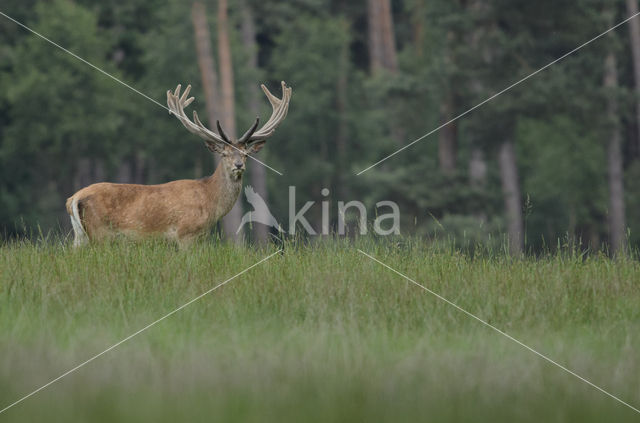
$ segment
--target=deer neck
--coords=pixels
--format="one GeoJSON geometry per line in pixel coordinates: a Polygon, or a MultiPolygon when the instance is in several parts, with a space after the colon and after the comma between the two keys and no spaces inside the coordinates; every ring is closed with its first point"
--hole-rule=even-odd
{"type": "Polygon", "coordinates": [[[223,163],[219,163],[214,173],[211,177],[207,178],[206,183],[209,187],[213,202],[214,216],[216,220],[221,218],[229,212],[236,202],[242,187],[242,177],[236,178],[227,171],[223,163]]]}

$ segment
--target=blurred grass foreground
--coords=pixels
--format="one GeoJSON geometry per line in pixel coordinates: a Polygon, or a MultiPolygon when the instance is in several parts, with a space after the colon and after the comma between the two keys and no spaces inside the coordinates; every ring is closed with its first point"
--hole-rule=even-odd
{"type": "MultiPolygon", "coordinates": [[[[637,421],[640,415],[472,319],[357,252],[351,241],[329,241],[310,246],[287,244],[284,251],[132,339],[0,415],[2,421],[249,421],[488,421],[492,422],[637,421]]],[[[252,248],[202,243],[184,252],[164,244],[109,244],[75,250],[51,243],[8,243],[0,248],[0,409],[274,252],[274,247],[252,248]]],[[[408,239],[403,245],[357,240],[356,246],[636,407],[640,404],[640,266],[634,258],[585,257],[568,251],[542,257],[514,259],[498,253],[469,255],[408,239]]]]}

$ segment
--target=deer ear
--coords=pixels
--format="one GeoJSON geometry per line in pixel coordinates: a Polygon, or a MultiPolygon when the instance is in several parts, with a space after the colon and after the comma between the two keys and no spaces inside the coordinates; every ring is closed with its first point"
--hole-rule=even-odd
{"type": "Polygon", "coordinates": [[[253,143],[245,149],[248,154],[256,153],[262,149],[266,142],[266,140],[262,140],[253,143]]]}
{"type": "Polygon", "coordinates": [[[205,140],[205,144],[208,149],[212,152],[222,154],[223,150],[221,145],[218,143],[213,141],[205,140]]]}

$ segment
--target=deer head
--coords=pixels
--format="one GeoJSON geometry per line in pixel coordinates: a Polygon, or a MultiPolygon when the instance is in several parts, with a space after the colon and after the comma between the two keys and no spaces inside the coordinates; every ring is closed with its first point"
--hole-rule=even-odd
{"type": "Polygon", "coordinates": [[[254,124],[238,139],[230,139],[221,127],[220,122],[216,120],[217,133],[206,128],[201,122],[196,111],[193,112],[193,121],[186,116],[184,109],[196,99],[188,96],[192,85],[188,85],[183,94],[180,96],[181,85],[178,85],[174,92],[167,91],[167,102],[170,112],[177,117],[188,131],[197,135],[203,139],[208,149],[220,155],[222,159],[220,165],[233,180],[240,180],[245,170],[246,158],[248,154],[256,153],[264,146],[266,139],[272,135],[279,124],[283,121],[287,114],[289,102],[291,95],[291,88],[281,81],[283,97],[280,99],[271,94],[263,83],[261,87],[268,99],[272,107],[272,114],[268,121],[258,130],[259,118],[255,120],[254,124]]]}

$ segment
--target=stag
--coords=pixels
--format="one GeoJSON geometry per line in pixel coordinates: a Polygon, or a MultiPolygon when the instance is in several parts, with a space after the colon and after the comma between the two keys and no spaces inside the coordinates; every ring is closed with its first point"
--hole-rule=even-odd
{"type": "Polygon", "coordinates": [[[121,236],[134,239],[157,237],[177,242],[183,248],[207,232],[215,223],[229,212],[237,200],[242,187],[242,176],[245,170],[247,156],[260,150],[286,116],[292,90],[282,81],[282,99],[273,96],[265,86],[260,85],[272,107],[271,118],[258,130],[259,117],[244,135],[235,140],[230,139],[217,121],[217,133],[205,127],[194,110],[192,121],[186,116],[184,109],[196,99],[189,96],[191,85],[187,87],[181,96],[181,84],[172,92],[167,90],[167,102],[170,113],[177,117],[187,130],[203,139],[209,151],[220,155],[221,159],[214,173],[209,177],[197,180],[179,180],[157,185],[98,183],[83,188],[67,199],[66,206],[74,231],[74,246],[81,246],[90,241],[97,241],[121,236]]]}

